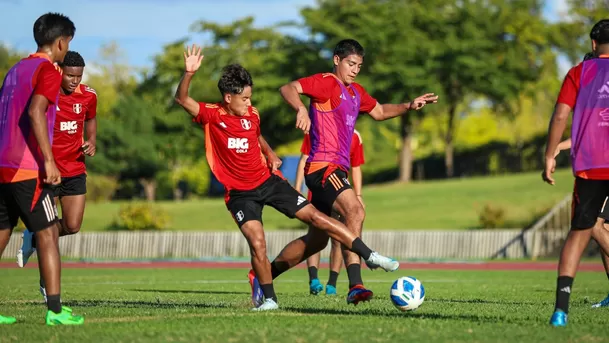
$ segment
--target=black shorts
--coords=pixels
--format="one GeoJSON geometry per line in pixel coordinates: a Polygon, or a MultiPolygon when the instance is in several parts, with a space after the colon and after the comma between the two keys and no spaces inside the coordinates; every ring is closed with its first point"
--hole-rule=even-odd
{"type": "Polygon", "coordinates": [[[609,221],[609,204],[608,202],[609,198],[606,198],[600,213],[599,216],[601,218],[605,220],[605,221],[609,221]]]}
{"type": "Polygon", "coordinates": [[[82,195],[86,194],[86,177],[88,176],[84,173],[76,176],[70,177],[62,177],[60,185],[53,186],[54,196],[56,197],[71,196],[82,195]]]}
{"type": "Polygon", "coordinates": [[[272,175],[265,182],[255,189],[246,191],[233,190],[229,191],[229,199],[227,203],[228,208],[239,227],[248,221],[255,220],[262,222],[262,212],[264,205],[269,205],[290,218],[294,218],[296,213],[301,209],[309,204],[308,200],[291,186],[287,181],[276,175],[272,175]]]}
{"type": "Polygon", "coordinates": [[[591,229],[595,224],[598,217],[602,215],[603,206],[609,193],[609,180],[593,180],[576,177],[574,186],[572,206],[572,219],[571,226],[573,230],[591,229]]]}
{"type": "Polygon", "coordinates": [[[31,232],[36,232],[47,228],[58,221],[57,209],[54,202],[53,193],[49,185],[43,183],[37,179],[33,179],[11,183],[0,183],[0,229],[11,229],[15,227],[20,217],[26,226],[31,232]]]}
{"type": "Polygon", "coordinates": [[[352,188],[349,182],[347,173],[341,169],[336,169],[326,175],[328,167],[326,167],[305,176],[305,180],[307,187],[311,193],[311,204],[323,213],[329,216],[332,214],[332,208],[335,201],[342,192],[352,188]]]}

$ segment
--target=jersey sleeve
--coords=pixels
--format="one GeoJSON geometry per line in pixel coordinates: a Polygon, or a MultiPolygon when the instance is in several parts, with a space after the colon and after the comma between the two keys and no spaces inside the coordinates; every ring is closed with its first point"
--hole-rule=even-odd
{"type": "Polygon", "coordinates": [[[305,155],[309,155],[311,150],[311,147],[310,138],[309,134],[305,134],[303,140],[301,147],[300,152],[305,155]]]}
{"type": "Polygon", "coordinates": [[[575,106],[577,98],[577,94],[579,87],[579,79],[581,74],[582,64],[579,64],[578,66],[571,68],[565,77],[562,84],[556,103],[562,103],[567,105],[573,109],[575,106]]]}
{"type": "Polygon", "coordinates": [[[257,136],[261,136],[260,123],[260,117],[259,112],[256,107],[251,106],[251,112],[256,118],[258,124],[256,126],[256,132],[257,136]]]}
{"type": "Polygon", "coordinates": [[[97,95],[95,91],[92,88],[85,86],[85,92],[89,92],[90,99],[89,104],[87,108],[86,120],[88,120],[96,118],[97,104],[97,95]]]}
{"type": "Polygon", "coordinates": [[[378,101],[369,94],[362,86],[358,84],[354,84],[354,86],[356,86],[361,98],[360,108],[360,112],[369,113],[374,109],[378,101]]]}
{"type": "Polygon", "coordinates": [[[193,118],[193,122],[194,122],[201,125],[205,125],[210,122],[211,119],[214,114],[218,111],[219,107],[219,105],[211,103],[198,102],[200,107],[199,112],[197,116],[193,118]]]}
{"type": "Polygon", "coordinates": [[[58,97],[61,84],[61,74],[57,70],[53,64],[49,63],[42,63],[39,67],[38,71],[34,77],[33,83],[34,87],[33,93],[44,96],[50,103],[56,103],[58,97]]]}
{"type": "Polygon", "coordinates": [[[363,143],[361,137],[358,133],[354,133],[351,146],[350,153],[351,167],[357,167],[362,165],[365,163],[363,147],[363,143]]]}
{"type": "Polygon", "coordinates": [[[329,74],[323,74],[315,74],[314,75],[298,79],[298,81],[302,87],[303,94],[306,95],[316,102],[323,103],[328,101],[333,93],[333,89],[336,85],[336,80],[335,82],[334,77],[329,74]]]}

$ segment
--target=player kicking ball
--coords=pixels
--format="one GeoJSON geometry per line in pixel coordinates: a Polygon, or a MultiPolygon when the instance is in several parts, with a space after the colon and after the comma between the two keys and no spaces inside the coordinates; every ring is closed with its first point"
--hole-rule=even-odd
{"type": "MultiPolygon", "coordinates": [[[[96,151],[96,143],[97,125],[96,120],[97,98],[95,90],[81,82],[85,66],[85,61],[79,53],[69,50],[60,66],[62,71],[62,80],[57,115],[54,126],[53,152],[56,164],[61,174],[61,183],[54,187],[54,199],[61,204],[62,216],[59,237],[78,233],[82,224],[85,206],[86,184],[87,173],[86,175],[85,156],[94,156],[96,151]],[[87,140],[85,141],[85,130],[87,140]]],[[[20,267],[24,267],[35,250],[35,240],[32,232],[26,229],[23,234],[23,244],[17,255],[17,262],[20,267]]],[[[46,302],[46,293],[42,277],[40,283],[40,291],[46,302]]]]}
{"type": "Polygon", "coordinates": [[[262,210],[265,205],[269,205],[290,218],[296,218],[316,228],[311,230],[304,236],[290,243],[292,256],[301,261],[324,248],[328,242],[328,235],[337,240],[361,257],[373,268],[382,268],[389,271],[395,271],[400,266],[398,262],[374,252],[360,239],[339,222],[323,214],[314,207],[284,179],[274,173],[268,166],[260,145],[265,145],[260,132],[260,119],[258,111],[251,104],[253,82],[250,73],[240,65],[234,64],[224,67],[218,85],[223,100],[218,103],[209,103],[197,102],[189,96],[188,91],[192,78],[202,63],[201,49],[193,45],[184,53],[185,71],[176,91],[175,101],[194,117],[193,121],[201,125],[205,131],[206,157],[211,170],[220,183],[224,184],[226,204],[240,230],[247,241],[250,248],[252,266],[257,278],[264,301],[256,302],[254,310],[259,311],[274,310],[278,308],[277,297],[274,290],[270,263],[267,257],[266,244],[262,220],[262,210]]]}

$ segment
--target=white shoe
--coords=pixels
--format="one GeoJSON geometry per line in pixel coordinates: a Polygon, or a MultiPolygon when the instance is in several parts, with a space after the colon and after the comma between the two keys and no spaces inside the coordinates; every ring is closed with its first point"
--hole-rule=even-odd
{"type": "Polygon", "coordinates": [[[32,245],[32,241],[34,233],[33,233],[26,229],[23,233],[23,241],[21,249],[17,252],[17,263],[19,267],[23,268],[27,263],[32,254],[34,253],[35,249],[32,245]]]}
{"type": "Polygon", "coordinates": [[[41,286],[40,286],[39,290],[44,299],[45,303],[47,303],[47,296],[45,287],[41,286]]]}
{"type": "Polygon", "coordinates": [[[260,306],[253,308],[252,307],[252,311],[264,311],[275,310],[279,308],[277,303],[272,299],[266,299],[260,306]]]}
{"type": "Polygon", "coordinates": [[[367,266],[371,269],[376,269],[380,267],[381,268],[388,272],[396,271],[399,267],[399,262],[391,258],[387,257],[381,255],[376,252],[372,252],[368,260],[365,261],[367,266]]]}

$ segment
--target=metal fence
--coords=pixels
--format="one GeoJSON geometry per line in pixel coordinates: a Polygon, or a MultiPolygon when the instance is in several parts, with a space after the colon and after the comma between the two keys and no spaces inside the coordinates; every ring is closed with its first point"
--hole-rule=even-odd
{"type": "MultiPolygon", "coordinates": [[[[364,231],[363,240],[373,249],[391,257],[405,259],[461,259],[502,258],[518,258],[531,257],[531,251],[538,255],[547,249],[562,232],[555,237],[551,235],[551,231],[536,230],[525,232],[507,229],[449,231],[441,230],[409,231],[364,231]]],[[[75,235],[60,238],[60,249],[63,257],[74,258],[122,259],[169,258],[249,257],[249,247],[240,232],[82,232],[75,235]]],[[[275,257],[287,243],[305,233],[305,231],[268,231],[266,237],[269,257],[275,257]]],[[[2,257],[9,258],[14,257],[21,244],[21,233],[14,233],[2,257]]],[[[322,257],[327,257],[330,249],[330,244],[322,253],[322,257]]]]}

